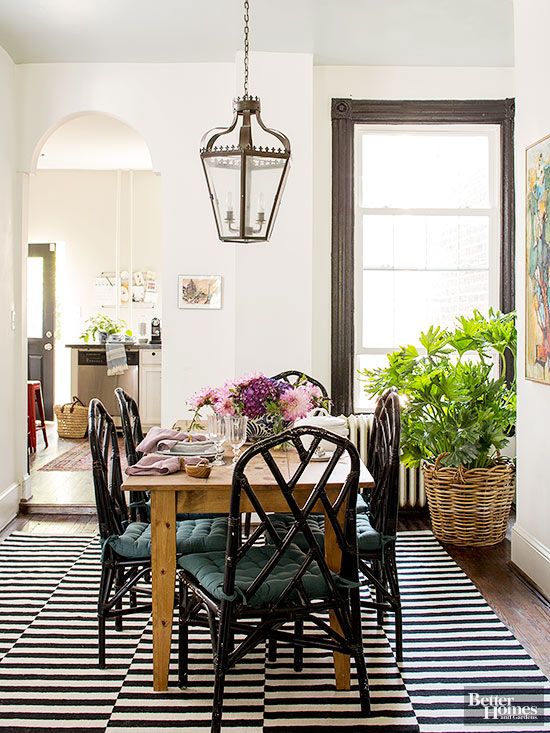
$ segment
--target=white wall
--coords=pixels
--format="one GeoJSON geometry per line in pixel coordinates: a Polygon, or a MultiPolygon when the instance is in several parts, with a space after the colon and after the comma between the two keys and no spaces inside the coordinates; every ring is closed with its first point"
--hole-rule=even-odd
{"type": "Polygon", "coordinates": [[[339,97],[362,99],[497,99],[514,96],[513,68],[368,67],[314,66],[314,204],[313,255],[312,259],[313,277],[313,345],[312,364],[313,374],[325,384],[330,385],[331,251],[331,99],[339,97]]]}
{"type": "Polygon", "coordinates": [[[20,200],[15,172],[15,146],[16,112],[15,69],[14,64],[4,51],[0,48],[0,88],[2,92],[2,103],[0,107],[0,270],[1,276],[0,299],[0,342],[2,346],[2,358],[0,362],[0,402],[2,409],[0,424],[0,444],[2,448],[2,459],[0,463],[0,527],[4,526],[16,513],[19,497],[19,481],[24,477],[19,469],[21,461],[16,453],[21,447],[19,442],[14,440],[14,427],[16,423],[16,408],[23,399],[22,381],[19,377],[18,368],[20,355],[19,326],[21,314],[16,310],[15,283],[17,255],[16,250],[20,245],[20,200]]]}
{"type": "Polygon", "coordinates": [[[311,94],[312,57],[299,54],[254,54],[256,87],[251,79],[251,92],[261,95],[266,123],[288,132],[296,149],[290,178],[274,239],[265,249],[258,245],[237,250],[235,245],[219,245],[197,149],[205,130],[231,121],[231,100],[242,69],[232,64],[66,64],[23,65],[17,68],[22,113],[20,163],[24,171],[30,169],[40,142],[64,118],[86,110],[111,114],[140,131],[151,151],[154,169],[162,175],[163,422],[169,423],[184,413],[186,397],[202,385],[220,383],[240,372],[255,368],[269,371],[289,365],[309,370],[311,358],[311,168],[311,94]],[[180,310],[177,306],[177,274],[211,274],[224,275],[223,307],[220,311],[180,310]]]}
{"type": "MultiPolygon", "coordinates": [[[[313,121],[312,56],[308,54],[279,54],[260,53],[252,55],[250,88],[252,93],[260,95],[262,103],[262,118],[267,127],[284,131],[291,143],[291,165],[276,224],[269,243],[236,247],[235,361],[237,374],[258,370],[271,375],[287,369],[298,369],[311,374],[312,336],[312,235],[313,221],[312,190],[313,162],[312,127],[313,121]]],[[[240,83],[240,64],[236,66],[240,83]]]]}
{"type": "Polygon", "coordinates": [[[550,98],[547,92],[546,30],[550,23],[550,4],[545,0],[515,0],[516,112],[515,140],[516,144],[516,194],[517,212],[516,227],[517,277],[516,298],[518,314],[518,366],[517,477],[517,521],[513,531],[512,546],[512,561],[524,572],[550,597],[550,498],[548,470],[550,397],[550,386],[527,381],[524,377],[525,349],[525,148],[550,133],[550,98]]]}

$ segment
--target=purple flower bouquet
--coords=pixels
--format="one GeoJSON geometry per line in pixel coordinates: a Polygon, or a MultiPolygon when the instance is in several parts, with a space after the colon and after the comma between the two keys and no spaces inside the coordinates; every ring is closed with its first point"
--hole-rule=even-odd
{"type": "Polygon", "coordinates": [[[223,386],[216,388],[207,387],[194,394],[189,403],[196,410],[191,426],[195,423],[201,408],[209,405],[217,414],[229,416],[233,415],[246,416],[248,420],[248,440],[254,441],[273,433],[280,432],[297,420],[304,417],[315,407],[329,407],[330,402],[316,385],[309,383],[305,377],[293,385],[283,380],[275,380],[260,373],[254,373],[238,380],[226,382],[223,386]]]}

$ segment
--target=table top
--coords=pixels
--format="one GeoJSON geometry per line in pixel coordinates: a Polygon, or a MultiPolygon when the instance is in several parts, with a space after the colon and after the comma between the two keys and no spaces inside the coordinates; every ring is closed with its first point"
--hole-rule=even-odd
{"type": "MultiPolygon", "coordinates": [[[[213,466],[210,476],[204,480],[189,476],[185,471],[167,475],[126,476],[122,488],[126,491],[183,491],[196,489],[211,490],[227,489],[232,486],[233,468],[230,457],[226,453],[224,466],[213,466]]],[[[245,471],[253,487],[278,488],[277,483],[262,457],[258,455],[251,460],[245,471]]],[[[294,449],[273,451],[272,454],[284,478],[288,480],[299,463],[298,456],[294,449]]],[[[303,489],[313,488],[326,470],[328,463],[320,461],[309,463],[297,484],[303,489]]],[[[345,480],[349,471],[349,460],[345,454],[337,463],[327,483],[327,487],[341,486],[345,480]]],[[[369,488],[374,486],[374,482],[362,460],[359,484],[360,488],[369,488]]]]}

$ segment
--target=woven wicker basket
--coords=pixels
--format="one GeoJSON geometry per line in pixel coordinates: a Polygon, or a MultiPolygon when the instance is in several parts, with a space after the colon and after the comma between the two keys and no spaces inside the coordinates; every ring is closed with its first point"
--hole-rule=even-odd
{"type": "Polygon", "coordinates": [[[88,419],[88,407],[83,404],[78,397],[74,396],[72,403],[68,403],[63,405],[55,405],[54,410],[58,424],[58,436],[64,438],[81,439],[85,437],[87,431],[88,419]]]}
{"type": "Polygon", "coordinates": [[[487,546],[496,544],[504,539],[515,487],[515,470],[513,464],[507,461],[498,461],[493,467],[469,469],[440,466],[441,455],[434,464],[425,464],[423,468],[425,486],[434,534],[440,541],[461,546],[487,546]]]}

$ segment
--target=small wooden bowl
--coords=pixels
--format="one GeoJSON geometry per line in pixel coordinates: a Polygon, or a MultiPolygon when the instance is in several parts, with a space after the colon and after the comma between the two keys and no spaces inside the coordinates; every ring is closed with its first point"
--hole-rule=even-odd
{"type": "Polygon", "coordinates": [[[185,471],[189,476],[197,478],[208,478],[211,472],[211,465],[192,465],[184,464],[185,471]]]}

